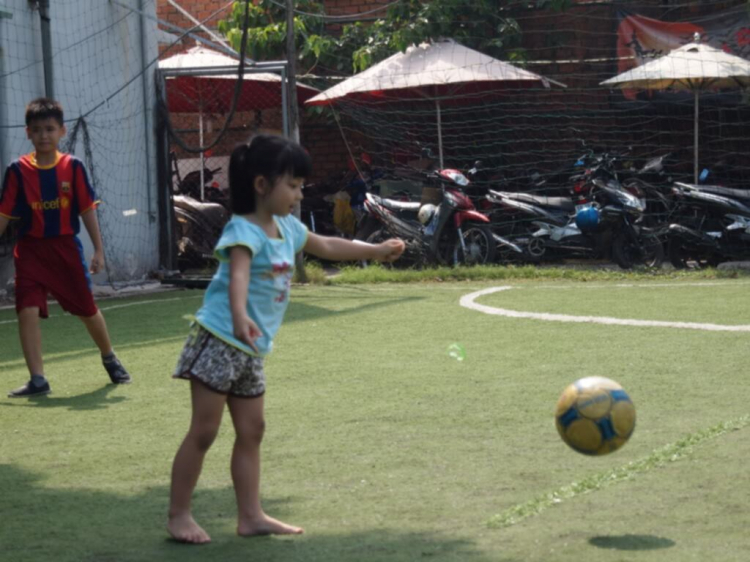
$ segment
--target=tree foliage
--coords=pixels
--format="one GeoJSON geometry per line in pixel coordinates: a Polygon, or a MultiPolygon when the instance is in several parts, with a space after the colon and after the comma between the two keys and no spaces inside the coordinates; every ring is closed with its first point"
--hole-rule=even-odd
{"type": "MultiPolygon", "coordinates": [[[[441,38],[450,38],[494,57],[522,61],[525,54],[520,46],[521,30],[511,12],[520,5],[517,0],[402,0],[388,7],[381,19],[334,26],[325,16],[323,2],[308,0],[295,0],[295,40],[300,71],[304,72],[320,66],[323,72],[359,72],[399,51],[405,51],[410,45],[441,38]]],[[[256,60],[285,59],[286,13],[282,0],[258,0],[257,4],[251,4],[250,23],[248,34],[248,55],[256,60]]],[[[234,6],[230,18],[219,23],[219,29],[228,39],[234,48],[239,50],[244,19],[245,1],[237,1],[234,6]]],[[[571,0],[536,0],[536,8],[565,9],[571,0]]]]}

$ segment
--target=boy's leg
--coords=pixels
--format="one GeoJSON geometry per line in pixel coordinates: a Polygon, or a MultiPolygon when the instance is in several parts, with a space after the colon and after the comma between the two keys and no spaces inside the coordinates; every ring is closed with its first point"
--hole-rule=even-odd
{"type": "Polygon", "coordinates": [[[43,395],[50,393],[50,387],[44,376],[42,353],[41,331],[38,307],[26,307],[18,311],[19,333],[21,345],[25,360],[31,376],[31,380],[21,387],[10,392],[8,397],[23,397],[43,395]]]}
{"type": "Polygon", "coordinates": [[[111,354],[113,350],[104,318],[100,310],[97,310],[96,314],[88,317],[80,316],[79,317],[86,327],[91,337],[99,349],[103,357],[111,354]]]}
{"type": "Polygon", "coordinates": [[[27,366],[31,375],[44,375],[42,352],[41,330],[38,307],[28,307],[18,311],[19,332],[22,349],[27,366]]]}
{"type": "Polygon", "coordinates": [[[265,428],[263,395],[253,398],[230,396],[227,401],[230,410],[236,434],[231,463],[231,469],[238,508],[238,534],[244,536],[275,534],[299,534],[303,532],[302,528],[289,525],[268,516],[262,511],[259,492],[260,478],[260,447],[265,428]]]}
{"type": "Polygon", "coordinates": [[[199,544],[210,542],[210,537],[194,520],[191,513],[191,498],[201,472],[204,457],[214,440],[219,428],[226,399],[226,396],[209,389],[201,382],[191,379],[192,418],[190,428],[175,457],[172,469],[169,515],[167,528],[171,536],[178,541],[199,544]]]}
{"type": "Polygon", "coordinates": [[[86,327],[88,332],[99,349],[101,353],[104,366],[114,384],[126,384],[131,382],[131,378],[129,374],[117,358],[114,353],[109,336],[105,320],[99,309],[96,313],[90,316],[78,316],[86,327]]]}

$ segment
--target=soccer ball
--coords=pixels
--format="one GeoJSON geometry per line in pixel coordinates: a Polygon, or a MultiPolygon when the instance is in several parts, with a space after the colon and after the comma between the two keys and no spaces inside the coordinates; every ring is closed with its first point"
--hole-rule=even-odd
{"type": "Polygon", "coordinates": [[[616,382],[603,377],[586,377],[578,380],[564,390],[557,403],[555,418],[557,429],[564,442],[578,452],[589,455],[605,455],[622,447],[632,435],[635,425],[635,407],[625,390],[616,382]]]}

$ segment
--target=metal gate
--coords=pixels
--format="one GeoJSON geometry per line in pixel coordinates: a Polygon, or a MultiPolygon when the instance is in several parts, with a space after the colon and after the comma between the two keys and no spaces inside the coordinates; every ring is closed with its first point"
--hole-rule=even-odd
{"type": "Polygon", "coordinates": [[[162,263],[167,264],[169,269],[196,274],[206,273],[214,268],[213,249],[224,225],[230,217],[228,190],[228,166],[230,154],[236,145],[247,141],[254,133],[267,132],[290,136],[288,104],[289,92],[286,62],[257,63],[245,66],[243,81],[238,80],[238,63],[226,56],[202,47],[195,47],[187,52],[161,61],[156,77],[158,97],[157,135],[160,196],[161,240],[162,263]],[[232,64],[210,64],[223,60],[232,64]]]}

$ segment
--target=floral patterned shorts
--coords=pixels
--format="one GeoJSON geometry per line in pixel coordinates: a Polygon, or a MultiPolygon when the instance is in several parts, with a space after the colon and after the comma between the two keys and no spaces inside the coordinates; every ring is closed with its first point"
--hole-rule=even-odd
{"type": "Polygon", "coordinates": [[[263,395],[265,391],[265,374],[263,368],[263,358],[250,355],[218,338],[196,323],[192,329],[183,349],[172,378],[190,379],[194,378],[200,381],[214,391],[239,397],[251,398],[263,395]]]}

